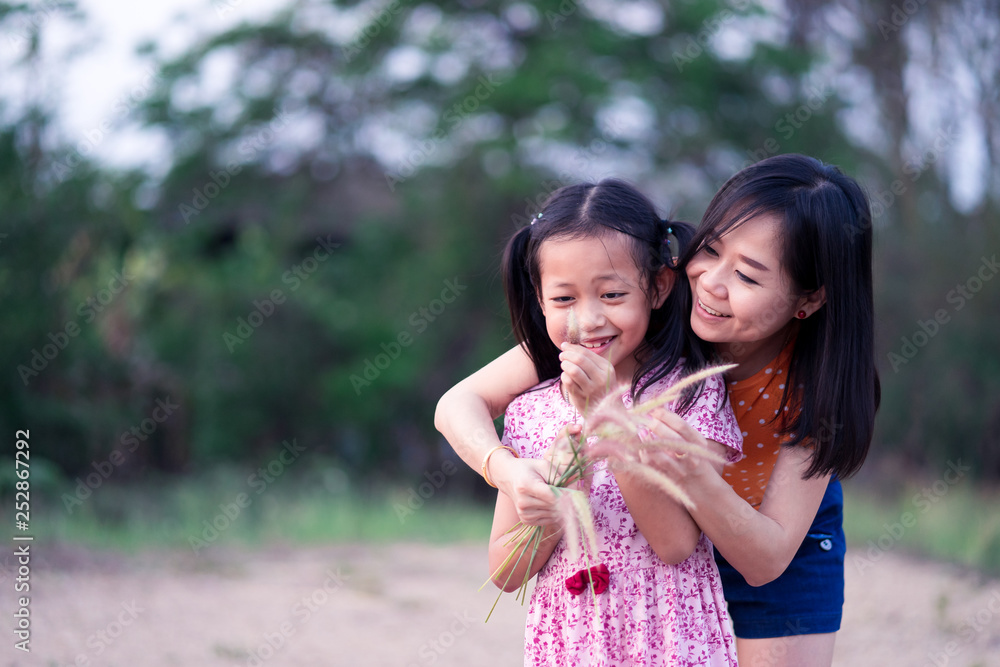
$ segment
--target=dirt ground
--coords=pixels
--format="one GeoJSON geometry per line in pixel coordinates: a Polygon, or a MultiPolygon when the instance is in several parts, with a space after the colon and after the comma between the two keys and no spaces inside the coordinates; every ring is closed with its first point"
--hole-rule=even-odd
{"type": "MultiPolygon", "coordinates": [[[[488,624],[483,622],[497,594],[493,586],[477,591],[487,576],[482,544],[440,546],[400,543],[250,550],[211,549],[197,556],[189,552],[157,552],[134,556],[94,552],[75,547],[35,545],[31,575],[31,654],[16,651],[10,630],[3,630],[3,665],[96,665],[117,667],[204,666],[369,666],[376,667],[520,665],[525,608],[510,595],[503,596],[488,624]]],[[[837,640],[835,666],[1000,666],[1000,582],[947,565],[916,560],[890,550],[875,562],[862,551],[848,551],[846,616],[837,640]]],[[[0,596],[5,628],[10,628],[13,605],[11,560],[6,557],[0,596]]]]}

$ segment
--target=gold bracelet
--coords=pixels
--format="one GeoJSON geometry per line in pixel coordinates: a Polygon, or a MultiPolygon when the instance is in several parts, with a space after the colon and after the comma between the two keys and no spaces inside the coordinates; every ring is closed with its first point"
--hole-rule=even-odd
{"type": "Polygon", "coordinates": [[[506,449],[516,458],[520,458],[517,452],[512,447],[503,445],[498,445],[489,450],[484,457],[482,465],[482,475],[488,485],[494,488],[498,488],[491,480],[488,475],[487,468],[489,460],[493,453],[501,449],[506,449]]]}

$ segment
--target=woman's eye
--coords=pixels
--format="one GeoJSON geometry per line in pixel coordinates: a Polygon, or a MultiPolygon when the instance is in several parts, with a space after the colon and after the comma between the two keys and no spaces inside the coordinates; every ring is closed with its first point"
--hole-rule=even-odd
{"type": "Polygon", "coordinates": [[[759,283],[750,278],[744,274],[736,270],[737,277],[743,282],[750,285],[759,285],[759,283]]]}

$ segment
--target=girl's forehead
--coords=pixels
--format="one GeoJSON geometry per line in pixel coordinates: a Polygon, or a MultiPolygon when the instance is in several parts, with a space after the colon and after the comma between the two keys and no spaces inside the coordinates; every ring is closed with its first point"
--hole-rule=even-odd
{"type": "Polygon", "coordinates": [[[539,266],[543,279],[557,274],[561,277],[576,276],[585,278],[592,277],[616,276],[622,279],[635,279],[640,270],[636,265],[629,237],[616,231],[607,235],[575,237],[555,237],[544,240],[539,248],[539,266]]]}

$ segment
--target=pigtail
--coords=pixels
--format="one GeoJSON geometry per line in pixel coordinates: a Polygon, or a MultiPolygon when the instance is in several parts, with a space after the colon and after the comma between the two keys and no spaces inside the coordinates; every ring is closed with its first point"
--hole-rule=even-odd
{"type": "Polygon", "coordinates": [[[696,231],[695,227],[689,223],[678,221],[663,221],[668,224],[667,233],[669,243],[664,244],[671,250],[669,266],[676,270],[678,266],[678,261],[680,257],[690,245],[696,231]]]}
{"type": "Polygon", "coordinates": [[[521,229],[509,240],[503,255],[502,268],[505,294],[509,308],[514,336],[532,361],[540,382],[560,375],[560,368],[558,358],[559,350],[549,339],[539,301],[538,291],[532,280],[531,273],[532,233],[533,227],[529,225],[521,229]]]}
{"type": "MultiPolygon", "coordinates": [[[[665,267],[674,273],[673,285],[661,307],[652,311],[649,329],[643,349],[645,359],[636,372],[634,380],[634,397],[638,397],[642,390],[669,374],[678,364],[682,362],[682,375],[688,375],[704,368],[711,357],[710,345],[695,336],[690,327],[690,316],[692,304],[691,292],[686,273],[678,268],[678,258],[684,254],[695,234],[695,227],[687,222],[663,220],[659,228],[662,239],[660,243],[657,272],[665,267]],[[643,381],[639,387],[640,377],[643,381]]],[[[704,386],[704,381],[687,389],[676,407],[676,411],[682,415],[693,405],[704,386]]]]}

